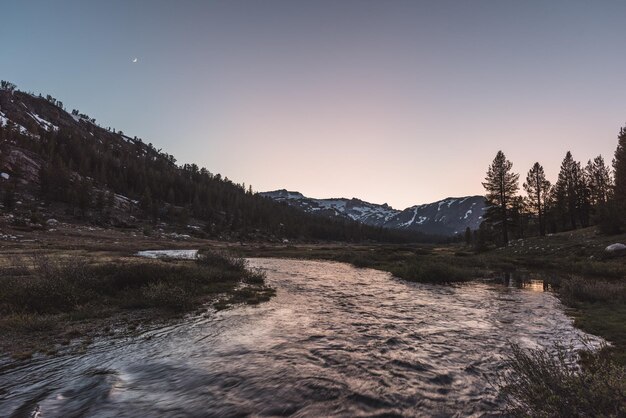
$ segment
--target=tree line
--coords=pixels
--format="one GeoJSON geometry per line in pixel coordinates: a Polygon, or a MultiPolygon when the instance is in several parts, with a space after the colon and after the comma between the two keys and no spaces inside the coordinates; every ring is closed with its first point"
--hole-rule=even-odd
{"type": "Polygon", "coordinates": [[[607,164],[601,154],[583,165],[572,156],[571,152],[567,152],[561,164],[558,176],[554,185],[547,179],[543,167],[539,162],[535,162],[529,170],[522,185],[526,196],[519,195],[519,175],[512,170],[513,165],[502,151],[498,151],[486,174],[485,180],[482,184],[486,192],[485,196],[487,207],[483,222],[477,234],[482,244],[489,241],[506,246],[510,239],[553,233],[597,225],[603,233],[612,234],[623,232],[626,226],[626,126],[619,130],[617,148],[611,165],[607,164]]]}

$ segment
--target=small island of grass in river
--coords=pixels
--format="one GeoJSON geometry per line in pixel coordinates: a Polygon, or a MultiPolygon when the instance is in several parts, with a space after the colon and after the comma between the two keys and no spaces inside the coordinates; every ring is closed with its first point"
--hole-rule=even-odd
{"type": "MultiPolygon", "coordinates": [[[[159,259],[157,251],[142,254],[155,257],[120,257],[112,260],[98,257],[98,253],[51,255],[40,253],[27,257],[15,257],[5,262],[0,277],[0,328],[4,337],[0,343],[0,350],[11,353],[17,359],[27,359],[37,351],[52,354],[75,341],[83,350],[96,336],[122,334],[168,321],[189,312],[204,313],[209,308],[222,309],[236,303],[256,304],[268,300],[274,291],[264,285],[264,273],[247,269],[245,260],[207,251],[182,259],[176,259],[177,252],[163,253],[170,256],[159,259]]],[[[192,254],[192,250],[182,250],[186,256],[192,254]]]]}

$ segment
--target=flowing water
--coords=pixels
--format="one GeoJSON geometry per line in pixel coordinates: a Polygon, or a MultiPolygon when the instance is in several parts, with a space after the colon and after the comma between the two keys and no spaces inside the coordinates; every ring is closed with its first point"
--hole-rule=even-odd
{"type": "Polygon", "coordinates": [[[277,297],[258,306],[242,306],[208,315],[190,317],[182,323],[144,333],[138,337],[97,341],[85,353],[13,363],[7,360],[0,364],[0,416],[67,417],[240,416],[496,416],[499,408],[496,377],[512,341],[528,347],[549,346],[555,341],[568,342],[581,337],[555,297],[536,285],[526,289],[483,283],[443,286],[408,283],[379,271],[355,268],[341,263],[271,259],[251,259],[251,265],[266,270],[269,284],[277,289],[277,297]]]}

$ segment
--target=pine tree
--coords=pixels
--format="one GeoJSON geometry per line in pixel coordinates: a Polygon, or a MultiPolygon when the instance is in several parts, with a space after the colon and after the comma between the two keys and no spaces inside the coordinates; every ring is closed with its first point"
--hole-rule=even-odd
{"type": "Polygon", "coordinates": [[[140,208],[146,213],[150,213],[152,209],[153,205],[153,202],[151,193],[150,188],[146,187],[140,200],[140,208]]]}
{"type": "Polygon", "coordinates": [[[503,245],[507,246],[509,238],[508,232],[509,212],[513,199],[519,187],[518,184],[519,174],[511,173],[512,163],[508,161],[502,151],[499,150],[491,165],[489,166],[485,180],[482,184],[487,193],[485,197],[488,207],[485,216],[485,221],[497,226],[501,229],[503,245]]]}
{"type": "Polygon", "coordinates": [[[89,180],[85,178],[83,178],[74,182],[74,191],[73,195],[75,199],[74,205],[79,209],[82,218],[86,217],[87,210],[91,207],[92,203],[93,195],[93,186],[89,180]]]}
{"type": "Polygon", "coordinates": [[[590,222],[591,210],[591,197],[590,182],[589,178],[579,162],[577,162],[575,168],[575,172],[576,204],[576,210],[580,223],[582,227],[588,227],[590,222]]]}
{"type": "Polygon", "coordinates": [[[626,126],[620,129],[618,137],[618,145],[615,153],[613,162],[614,176],[614,196],[617,206],[621,211],[626,212],[626,126]]]}
{"type": "Polygon", "coordinates": [[[529,214],[526,206],[525,201],[521,196],[512,196],[509,212],[509,219],[510,229],[514,237],[519,238],[524,238],[524,234],[528,223],[529,214]]]}
{"type": "Polygon", "coordinates": [[[550,182],[546,179],[543,167],[537,162],[536,162],[529,171],[527,175],[526,181],[523,185],[524,190],[526,191],[530,209],[532,213],[536,215],[539,225],[540,235],[545,236],[545,213],[546,203],[551,186],[550,182]]]}
{"type": "Polygon", "coordinates": [[[611,186],[612,182],[610,169],[605,164],[603,157],[600,155],[593,160],[589,160],[585,169],[585,173],[587,177],[591,196],[590,199],[592,204],[597,207],[601,207],[605,205],[610,198],[612,193],[611,186]]]}
{"type": "Polygon", "coordinates": [[[570,151],[568,151],[562,162],[558,178],[553,190],[556,209],[563,228],[567,230],[568,224],[574,230],[577,226],[577,215],[578,199],[577,194],[578,184],[579,168],[574,160],[570,151]]]}

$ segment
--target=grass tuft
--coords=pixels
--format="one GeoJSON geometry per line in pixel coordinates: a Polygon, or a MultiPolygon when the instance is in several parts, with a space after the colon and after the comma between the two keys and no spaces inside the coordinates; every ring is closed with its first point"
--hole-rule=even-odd
{"type": "Polygon", "coordinates": [[[391,273],[396,276],[411,281],[433,283],[450,283],[471,280],[473,277],[472,271],[468,269],[458,267],[451,264],[436,260],[421,259],[417,258],[391,268],[391,273]]]}
{"type": "Polygon", "coordinates": [[[559,345],[555,346],[553,350],[541,349],[524,350],[517,345],[513,345],[507,364],[509,371],[502,376],[501,392],[506,402],[506,413],[513,416],[528,417],[618,417],[626,416],[626,368],[615,363],[604,355],[604,350],[585,352],[584,361],[579,365],[576,361],[576,353],[559,345]]]}
{"type": "Polygon", "coordinates": [[[42,316],[63,313],[72,313],[80,317],[89,316],[90,311],[101,312],[107,308],[155,308],[163,310],[186,311],[201,305],[209,295],[232,291],[240,282],[253,283],[261,286],[264,282],[264,276],[261,272],[249,270],[244,260],[205,251],[195,262],[189,261],[135,260],[113,264],[92,265],[81,259],[65,258],[53,258],[40,256],[17,260],[3,271],[0,277],[0,317],[5,326],[35,324],[32,319],[33,314],[42,316]]]}
{"type": "Polygon", "coordinates": [[[615,303],[626,302],[626,282],[622,281],[612,281],[597,279],[585,279],[581,277],[572,277],[561,281],[560,286],[560,294],[565,301],[571,304],[578,302],[608,302],[615,303]]]}

